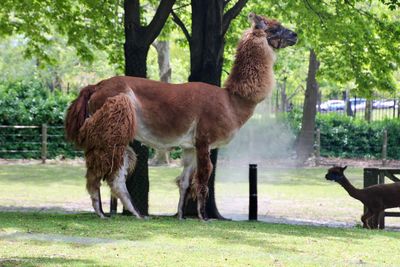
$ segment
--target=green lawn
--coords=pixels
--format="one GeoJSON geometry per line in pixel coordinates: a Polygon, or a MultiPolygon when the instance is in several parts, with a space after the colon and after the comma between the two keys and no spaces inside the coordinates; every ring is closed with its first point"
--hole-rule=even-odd
{"type": "Polygon", "coordinates": [[[281,266],[344,266],[355,265],[378,266],[394,266],[399,264],[400,258],[396,252],[400,244],[400,233],[359,229],[344,229],[249,222],[224,222],[214,221],[205,223],[194,220],[179,221],[174,218],[165,217],[161,218],[154,217],[146,221],[140,221],[133,218],[120,216],[107,220],[101,220],[92,214],[71,215],[35,213],[0,213],[0,258],[8,260],[8,266],[78,266],[87,265],[118,266],[281,266]],[[46,232],[46,236],[37,234],[46,232]],[[74,235],[73,240],[67,238],[74,235]]]}
{"type": "MultiPolygon", "coordinates": [[[[347,266],[355,265],[378,266],[394,266],[400,264],[400,258],[395,252],[400,245],[400,233],[391,231],[368,231],[358,227],[346,228],[335,228],[266,223],[262,222],[215,221],[204,223],[194,219],[179,221],[174,218],[153,216],[150,220],[140,221],[131,217],[119,216],[106,220],[100,220],[92,213],[89,198],[85,192],[84,169],[83,165],[57,164],[33,164],[27,165],[0,165],[0,266],[199,266],[347,266]],[[64,214],[70,210],[80,212],[77,214],[64,214]],[[46,209],[65,213],[42,212],[46,209]],[[5,211],[11,209],[22,210],[27,212],[5,211]]],[[[259,213],[261,218],[269,218],[344,222],[352,224],[358,222],[363,207],[349,196],[340,186],[324,179],[326,168],[282,169],[266,169],[259,167],[259,213]]],[[[217,193],[217,205],[224,215],[243,218],[247,216],[248,197],[247,170],[224,167],[222,163],[218,168],[216,189],[217,193]]],[[[174,181],[181,168],[156,167],[150,169],[150,214],[174,214],[179,194],[174,181]]],[[[362,169],[349,167],[348,178],[358,186],[362,185],[362,169]]],[[[108,193],[108,186],[103,186],[102,192],[105,197],[108,193]]],[[[399,225],[399,220],[393,219],[393,225],[399,225]]],[[[105,206],[109,201],[104,197],[105,206]]]]}

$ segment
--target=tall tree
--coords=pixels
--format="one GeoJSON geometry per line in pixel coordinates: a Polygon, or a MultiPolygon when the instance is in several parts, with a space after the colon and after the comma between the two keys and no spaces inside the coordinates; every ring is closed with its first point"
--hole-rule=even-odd
{"type": "MultiPolygon", "coordinates": [[[[147,74],[147,67],[146,62],[149,49],[151,45],[160,33],[170,13],[176,0],[161,0],[153,18],[147,26],[142,25],[140,4],[140,0],[125,0],[124,3],[125,18],[124,22],[125,32],[125,42],[124,46],[125,58],[125,75],[130,76],[142,77],[146,78],[147,74]]],[[[148,166],[148,148],[137,141],[133,141],[132,147],[137,155],[137,161],[135,171],[127,181],[127,187],[134,203],[142,214],[148,215],[148,195],[149,189],[148,166]]],[[[129,213],[127,210],[125,213],[129,213]]]]}
{"type": "MultiPolygon", "coordinates": [[[[343,85],[353,80],[355,86],[354,90],[358,96],[369,97],[374,90],[393,91],[397,88],[393,75],[400,63],[400,56],[398,52],[400,28],[399,18],[394,11],[390,11],[382,2],[393,8],[397,8],[386,1],[372,1],[368,2],[358,1],[335,1],[331,2],[289,1],[283,3],[277,0],[270,0],[271,6],[267,8],[262,5],[254,5],[256,12],[260,10],[275,17],[291,21],[296,25],[296,31],[301,38],[297,48],[303,47],[313,49],[321,63],[317,78],[318,81],[323,79],[343,85]]],[[[297,143],[298,148],[303,147],[302,151],[312,151],[313,142],[314,134],[309,128],[310,121],[315,121],[315,102],[306,100],[303,110],[304,122],[298,141],[304,144],[297,143]]],[[[303,160],[306,155],[300,155],[303,160]]]]}
{"type": "Polygon", "coordinates": [[[305,95],[303,113],[302,124],[302,128],[297,140],[296,141],[296,152],[300,162],[304,162],[313,151],[314,139],[315,119],[309,119],[311,118],[315,118],[316,114],[316,110],[318,95],[318,89],[317,74],[319,67],[319,63],[317,59],[315,52],[311,48],[310,52],[308,72],[307,79],[305,95]]]}
{"type": "MultiPolygon", "coordinates": [[[[175,12],[172,12],[173,19],[182,30],[186,37],[190,48],[190,72],[189,81],[194,82],[203,82],[219,86],[221,85],[221,78],[223,62],[224,46],[224,39],[225,35],[228,30],[232,20],[238,15],[248,0],[239,0],[227,8],[230,0],[191,0],[191,35],[181,19],[175,12]],[[225,13],[223,9],[227,9],[225,13]]],[[[211,160],[214,167],[209,182],[209,196],[206,205],[206,212],[209,218],[222,218],[217,208],[215,201],[215,173],[217,165],[217,160],[218,150],[215,149],[211,151],[211,160]]],[[[188,215],[197,215],[196,204],[193,200],[189,199],[185,213],[188,215]]]]}

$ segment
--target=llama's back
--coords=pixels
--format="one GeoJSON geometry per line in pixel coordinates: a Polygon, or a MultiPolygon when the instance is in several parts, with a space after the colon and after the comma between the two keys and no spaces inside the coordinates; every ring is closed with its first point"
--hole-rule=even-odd
{"type": "Polygon", "coordinates": [[[400,207],[400,181],[395,183],[383,184],[375,185],[368,187],[364,189],[367,193],[369,199],[373,199],[375,198],[379,201],[381,200],[386,208],[400,207]]]}

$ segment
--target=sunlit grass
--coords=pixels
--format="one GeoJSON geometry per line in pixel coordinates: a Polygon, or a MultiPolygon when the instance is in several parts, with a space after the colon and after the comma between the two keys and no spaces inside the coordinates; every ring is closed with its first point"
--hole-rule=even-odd
{"type": "Polygon", "coordinates": [[[9,259],[9,265],[74,266],[92,265],[109,266],[259,266],[281,265],[286,266],[345,266],[363,264],[378,266],[396,266],[400,260],[400,256],[394,253],[400,244],[400,233],[394,232],[370,231],[362,229],[339,229],[322,227],[300,226],[251,222],[229,222],[215,221],[204,223],[194,220],[179,221],[174,218],[165,217],[142,221],[130,217],[120,216],[107,220],[101,220],[92,214],[71,215],[34,213],[9,213],[0,213],[0,259],[9,259]],[[47,233],[40,240],[36,240],[39,233],[47,233]],[[67,239],[68,235],[77,237],[71,241],[67,239]]]}

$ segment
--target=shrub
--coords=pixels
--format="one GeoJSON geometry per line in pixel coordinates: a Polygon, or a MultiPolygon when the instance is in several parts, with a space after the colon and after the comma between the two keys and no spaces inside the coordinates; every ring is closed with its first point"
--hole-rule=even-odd
{"type": "MultiPolygon", "coordinates": [[[[64,113],[69,102],[73,99],[74,95],[66,95],[59,91],[51,92],[39,82],[35,81],[23,82],[4,83],[0,84],[0,125],[27,125],[40,126],[44,123],[48,124],[48,154],[49,158],[54,157],[61,154],[70,157],[78,155],[70,143],[66,143],[64,136],[63,123],[64,117],[64,113]]],[[[2,128],[0,132],[0,142],[3,152],[1,152],[0,157],[11,158],[36,158],[40,157],[41,129],[24,129],[2,128]],[[4,152],[6,150],[26,151],[12,153],[4,152]]]]}
{"type": "MultiPolygon", "coordinates": [[[[316,128],[320,128],[321,138],[321,156],[334,157],[363,158],[380,158],[382,150],[383,132],[386,129],[388,133],[388,157],[394,159],[400,159],[400,148],[398,145],[400,142],[400,119],[389,119],[381,121],[373,121],[369,123],[362,119],[350,117],[344,115],[333,113],[326,113],[324,114],[317,114],[316,123],[316,128]]],[[[295,114],[288,114],[285,118],[297,136],[301,127],[301,112],[297,111],[291,111],[295,114]]]]}

